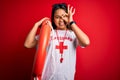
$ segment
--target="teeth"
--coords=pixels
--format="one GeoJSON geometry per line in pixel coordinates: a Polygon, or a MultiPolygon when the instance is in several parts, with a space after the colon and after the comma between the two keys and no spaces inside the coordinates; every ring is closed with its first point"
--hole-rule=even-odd
{"type": "Polygon", "coordinates": [[[58,24],[61,26],[63,26],[65,24],[62,22],[58,24]]]}

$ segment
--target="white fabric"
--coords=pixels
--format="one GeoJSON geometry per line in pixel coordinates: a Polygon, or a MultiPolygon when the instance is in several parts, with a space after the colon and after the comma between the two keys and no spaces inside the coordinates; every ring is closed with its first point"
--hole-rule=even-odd
{"type": "MultiPolygon", "coordinates": [[[[56,30],[54,30],[54,34],[51,32],[49,44],[47,50],[47,56],[44,67],[42,75],[42,80],[74,80],[75,71],[76,69],[75,70],[76,66],[76,48],[78,44],[78,42],[75,35],[73,31],[69,30],[67,30],[66,37],[65,34],[66,30],[59,30],[57,31],[58,33],[58,39],[57,39],[56,30]],[[59,42],[64,42],[63,41],[63,37],[65,36],[64,45],[65,46],[67,46],[67,49],[64,49],[63,52],[63,59],[64,59],[62,63],[60,63],[61,53],[60,55],[60,50],[58,49],[56,49],[56,45],[59,45],[59,42]],[[58,40],[59,38],[59,41],[58,40]]],[[[38,37],[35,38],[38,40],[38,37]]]]}

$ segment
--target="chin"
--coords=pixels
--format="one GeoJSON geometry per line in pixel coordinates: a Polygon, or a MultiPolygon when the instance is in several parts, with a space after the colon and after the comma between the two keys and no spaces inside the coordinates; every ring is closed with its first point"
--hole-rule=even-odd
{"type": "Polygon", "coordinates": [[[60,26],[58,27],[57,28],[57,29],[64,30],[67,28],[64,26],[60,26]]]}
{"type": "Polygon", "coordinates": [[[67,28],[56,28],[60,30],[65,30],[67,28]]]}

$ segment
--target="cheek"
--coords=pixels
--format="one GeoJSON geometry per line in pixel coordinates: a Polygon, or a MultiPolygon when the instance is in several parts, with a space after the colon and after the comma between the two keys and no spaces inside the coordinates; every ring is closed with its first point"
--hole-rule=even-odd
{"type": "Polygon", "coordinates": [[[57,24],[58,22],[58,20],[56,19],[54,19],[54,23],[57,24]]]}
{"type": "Polygon", "coordinates": [[[68,21],[68,17],[63,17],[63,20],[68,21]]]}

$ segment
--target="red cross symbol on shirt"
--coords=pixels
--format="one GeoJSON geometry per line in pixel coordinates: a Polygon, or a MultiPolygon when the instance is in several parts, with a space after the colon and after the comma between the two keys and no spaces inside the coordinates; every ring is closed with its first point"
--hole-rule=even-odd
{"type": "Polygon", "coordinates": [[[63,54],[63,50],[68,48],[68,46],[64,46],[64,44],[63,46],[64,42],[59,42],[59,46],[57,45],[56,44],[56,49],[59,49],[60,50],[60,54],[63,54]]]}

